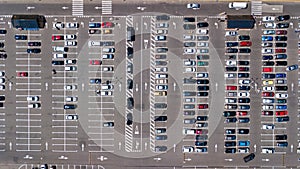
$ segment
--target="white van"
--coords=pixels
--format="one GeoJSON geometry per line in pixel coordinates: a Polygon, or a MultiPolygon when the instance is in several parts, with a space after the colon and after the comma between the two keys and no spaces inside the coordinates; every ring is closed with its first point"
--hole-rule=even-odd
{"type": "Polygon", "coordinates": [[[235,10],[242,9],[246,9],[248,6],[247,2],[231,2],[233,3],[229,3],[229,8],[232,9],[237,9],[235,10]]]}

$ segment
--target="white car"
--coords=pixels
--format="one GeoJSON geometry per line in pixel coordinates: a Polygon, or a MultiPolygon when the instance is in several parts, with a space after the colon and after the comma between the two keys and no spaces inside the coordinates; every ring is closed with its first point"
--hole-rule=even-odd
{"type": "Polygon", "coordinates": [[[187,54],[195,54],[196,50],[193,48],[186,48],[185,50],[184,48],[184,53],[187,54]]]}
{"type": "Polygon", "coordinates": [[[65,85],[64,88],[66,90],[73,90],[77,89],[77,85],[65,85]]]}
{"type": "Polygon", "coordinates": [[[76,46],[77,44],[77,42],[75,41],[65,41],[65,46],[76,46]]]}
{"type": "Polygon", "coordinates": [[[195,40],[195,36],[193,35],[185,35],[183,36],[184,40],[195,40]]]}
{"type": "Polygon", "coordinates": [[[167,40],[167,37],[163,35],[159,35],[155,37],[155,40],[159,41],[163,41],[167,40]]]}
{"type": "Polygon", "coordinates": [[[274,149],[272,148],[263,148],[262,151],[262,153],[267,153],[271,154],[274,153],[274,149]]]}
{"type": "Polygon", "coordinates": [[[262,108],[264,110],[273,110],[274,108],[274,106],[272,105],[263,105],[262,108]]]}
{"type": "Polygon", "coordinates": [[[238,152],[241,153],[249,153],[249,148],[238,148],[238,152]]]}
{"type": "Polygon", "coordinates": [[[226,31],[225,36],[234,36],[238,35],[237,31],[226,31]]]}
{"type": "Polygon", "coordinates": [[[76,62],[76,59],[67,59],[66,61],[65,59],[65,64],[68,65],[72,64],[76,64],[77,60],[76,62]]]}
{"type": "Polygon", "coordinates": [[[76,22],[69,22],[71,23],[66,23],[66,27],[69,28],[78,28],[79,26],[80,25],[76,22]]]}
{"type": "Polygon", "coordinates": [[[54,48],[53,46],[53,50],[56,52],[67,52],[68,50],[68,48],[66,47],[55,46],[54,48]]]}
{"type": "Polygon", "coordinates": [[[263,22],[271,22],[275,21],[275,17],[273,16],[264,16],[262,19],[263,22]]]}
{"type": "Polygon", "coordinates": [[[196,99],[194,98],[186,98],[185,97],[184,102],[189,103],[194,103],[196,99]]]}
{"type": "Polygon", "coordinates": [[[250,95],[250,93],[248,92],[242,92],[238,93],[238,96],[243,97],[249,97],[250,95]]]}
{"type": "Polygon", "coordinates": [[[266,23],[264,24],[265,28],[276,28],[276,24],[274,23],[266,23]]]}
{"type": "Polygon", "coordinates": [[[263,103],[267,104],[272,103],[274,103],[274,99],[263,99],[263,103]]]}
{"type": "Polygon", "coordinates": [[[157,32],[157,34],[168,34],[168,30],[162,29],[158,29],[157,32]]]}
{"type": "Polygon", "coordinates": [[[288,94],[284,93],[276,93],[275,97],[278,98],[288,98],[288,94]]]}
{"type": "Polygon", "coordinates": [[[251,80],[246,79],[244,80],[239,80],[239,84],[250,84],[251,82],[251,80]]]}
{"type": "Polygon", "coordinates": [[[64,35],[65,40],[73,40],[77,38],[78,37],[74,34],[67,34],[69,35],[64,35]]]}
{"type": "Polygon", "coordinates": [[[227,62],[226,60],[226,65],[229,66],[236,66],[237,63],[236,60],[228,60],[227,62]]]}
{"type": "Polygon", "coordinates": [[[274,129],[275,126],[272,124],[263,124],[262,129],[270,130],[274,129]]]}
{"type": "Polygon", "coordinates": [[[192,66],[196,65],[196,62],[191,60],[187,60],[185,61],[184,62],[184,66],[192,66]]]}
{"type": "Polygon", "coordinates": [[[39,103],[34,103],[32,104],[28,104],[28,108],[37,108],[41,107],[41,104],[39,103]]]}
{"type": "Polygon", "coordinates": [[[168,70],[168,68],[166,67],[159,67],[155,68],[155,71],[158,72],[167,72],[168,70]]]}
{"type": "Polygon", "coordinates": [[[155,83],[158,84],[167,84],[168,82],[168,80],[166,79],[156,79],[155,83]]]}
{"type": "Polygon", "coordinates": [[[194,147],[190,146],[183,146],[183,149],[182,149],[184,153],[188,152],[186,153],[193,152],[194,151],[194,147]]]}
{"type": "Polygon", "coordinates": [[[112,67],[102,67],[102,71],[106,72],[113,71],[115,69],[112,67]]]}
{"type": "Polygon", "coordinates": [[[4,77],[5,76],[5,72],[4,71],[0,71],[0,77],[4,77]]]}
{"type": "Polygon", "coordinates": [[[65,98],[66,102],[75,102],[79,99],[77,97],[69,96],[68,96],[65,98]]]}
{"type": "Polygon", "coordinates": [[[5,85],[0,85],[0,90],[5,90],[5,85]]]}
{"type": "Polygon", "coordinates": [[[208,78],[209,77],[208,73],[202,72],[204,73],[197,73],[196,76],[198,78],[208,78]]]}
{"type": "Polygon", "coordinates": [[[27,101],[39,101],[39,97],[37,96],[27,96],[27,101]]]}
{"type": "Polygon", "coordinates": [[[273,49],[265,48],[264,48],[261,50],[263,54],[272,54],[273,53],[273,49]]]}
{"type": "Polygon", "coordinates": [[[96,92],[98,96],[100,94],[102,96],[110,96],[114,93],[111,91],[101,91],[100,93],[100,90],[97,90],[96,92]]]}
{"type": "Polygon", "coordinates": [[[70,114],[65,116],[66,120],[78,120],[78,115],[72,115],[70,114]]]}
{"type": "Polygon", "coordinates": [[[200,9],[200,4],[196,3],[189,3],[188,5],[187,3],[187,8],[190,9],[197,10],[195,9],[200,9]]]}
{"type": "Polygon", "coordinates": [[[167,90],[168,89],[168,85],[156,85],[155,88],[157,90],[167,90]]]}
{"type": "Polygon", "coordinates": [[[268,86],[264,86],[263,89],[265,91],[274,91],[274,87],[268,86]]]}
{"type": "Polygon", "coordinates": [[[65,71],[76,71],[77,69],[77,67],[75,66],[65,66],[65,71]]]}
{"type": "Polygon", "coordinates": [[[205,35],[208,34],[208,30],[206,29],[197,29],[196,33],[199,34],[205,35]]]}
{"type": "Polygon", "coordinates": [[[186,67],[185,70],[186,73],[195,72],[196,70],[196,68],[194,67],[186,67]]]}
{"type": "Polygon", "coordinates": [[[232,78],[236,77],[236,74],[234,73],[226,73],[225,76],[227,78],[232,78]]]}
{"type": "Polygon", "coordinates": [[[111,90],[115,87],[114,86],[110,84],[111,85],[108,85],[104,84],[106,85],[101,85],[101,90],[111,90]]]}
{"type": "Polygon", "coordinates": [[[5,78],[0,78],[0,83],[5,83],[5,78]]]}
{"type": "Polygon", "coordinates": [[[66,58],[67,56],[67,54],[59,53],[54,53],[53,56],[55,58],[66,58]]]}
{"type": "Polygon", "coordinates": [[[168,74],[155,74],[155,78],[160,79],[168,78],[168,74]]]}
{"type": "Polygon", "coordinates": [[[64,24],[61,22],[55,22],[57,23],[53,23],[53,28],[58,29],[64,28],[64,24]]]}
{"type": "Polygon", "coordinates": [[[225,98],[225,103],[236,103],[236,99],[231,98],[227,98],[226,100],[225,98]]]}

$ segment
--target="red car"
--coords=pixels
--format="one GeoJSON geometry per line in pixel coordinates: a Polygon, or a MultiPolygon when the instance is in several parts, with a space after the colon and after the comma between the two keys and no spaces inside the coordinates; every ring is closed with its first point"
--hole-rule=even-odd
{"type": "Polygon", "coordinates": [[[196,134],[207,134],[207,130],[199,129],[194,130],[196,131],[196,134]]]}
{"type": "Polygon", "coordinates": [[[28,73],[26,72],[18,72],[17,75],[19,77],[28,77],[28,73]]]}
{"type": "Polygon", "coordinates": [[[208,108],[208,104],[199,104],[198,107],[200,109],[207,109],[208,108]]]}
{"type": "Polygon", "coordinates": [[[252,42],[250,41],[242,41],[241,43],[240,41],[240,46],[251,46],[252,44],[252,42]]]}
{"type": "Polygon", "coordinates": [[[102,61],[100,60],[90,60],[90,65],[101,65],[102,63],[102,61]]]}
{"type": "Polygon", "coordinates": [[[239,67],[239,71],[249,71],[249,67],[239,67]]]}
{"type": "Polygon", "coordinates": [[[262,115],[268,116],[272,116],[273,115],[273,111],[262,111],[262,115]]]}
{"type": "Polygon", "coordinates": [[[64,36],[58,35],[53,35],[52,37],[52,41],[60,40],[64,40],[64,36]]]}
{"type": "Polygon", "coordinates": [[[283,35],[287,34],[287,31],[285,30],[277,30],[276,33],[278,35],[283,35]]]}
{"type": "Polygon", "coordinates": [[[226,86],[226,90],[237,90],[237,86],[226,86]]]}
{"type": "Polygon", "coordinates": [[[248,114],[248,112],[246,111],[239,111],[238,114],[240,116],[247,116],[248,114]]]}
{"type": "Polygon", "coordinates": [[[285,53],[286,51],[286,49],[275,49],[275,53],[285,53]]]}
{"type": "Polygon", "coordinates": [[[269,67],[264,67],[263,70],[263,72],[273,72],[273,68],[269,67]]]}
{"type": "Polygon", "coordinates": [[[262,96],[265,97],[274,97],[274,92],[262,92],[262,96]]]}
{"type": "Polygon", "coordinates": [[[103,22],[102,24],[102,28],[110,28],[114,27],[114,24],[111,22],[103,22]]]}
{"type": "Polygon", "coordinates": [[[276,116],[283,116],[288,114],[288,111],[276,111],[276,116]]]}

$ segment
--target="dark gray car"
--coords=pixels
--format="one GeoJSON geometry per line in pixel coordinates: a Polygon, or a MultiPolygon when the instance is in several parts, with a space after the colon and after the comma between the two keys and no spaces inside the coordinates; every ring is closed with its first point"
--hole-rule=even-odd
{"type": "Polygon", "coordinates": [[[184,24],[183,27],[185,30],[195,30],[196,29],[196,25],[194,24],[184,24]]]}
{"type": "Polygon", "coordinates": [[[167,108],[167,104],[165,103],[155,103],[154,106],[154,108],[161,109],[167,108]]]}
{"type": "Polygon", "coordinates": [[[127,98],[127,108],[129,109],[133,109],[134,105],[134,100],[131,96],[130,98],[127,98]]]}

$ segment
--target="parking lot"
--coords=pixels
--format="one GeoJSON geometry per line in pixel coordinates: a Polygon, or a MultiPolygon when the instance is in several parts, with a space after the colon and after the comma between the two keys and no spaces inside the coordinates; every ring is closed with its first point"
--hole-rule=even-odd
{"type": "Polygon", "coordinates": [[[113,17],[91,17],[83,18],[61,17],[47,17],[47,29],[37,31],[22,31],[10,28],[6,21],[1,24],[1,30],[7,30],[7,34],[1,34],[0,43],[5,43],[1,52],[1,87],[4,98],[1,97],[0,128],[0,151],[28,151],[33,152],[48,151],[58,153],[89,152],[133,153],[150,152],[158,155],[169,150],[192,158],[200,154],[221,153],[224,158],[236,158],[231,155],[255,153],[266,159],[272,154],[277,155],[287,154],[297,158],[300,138],[299,129],[295,124],[299,124],[299,113],[295,113],[299,107],[297,88],[299,84],[298,61],[298,34],[293,29],[299,26],[296,18],[285,18],[281,21],[264,17],[256,18],[257,24],[254,30],[246,30],[228,29],[214,17],[176,16],[159,15],[159,16],[113,17]],[[16,136],[7,135],[7,127],[15,128],[16,136]],[[6,141],[7,136],[14,141],[6,141]],[[215,74],[222,74],[222,79],[215,74]],[[7,43],[15,44],[8,47],[7,43]],[[11,112],[16,112],[11,115],[6,114],[11,112]]]}

